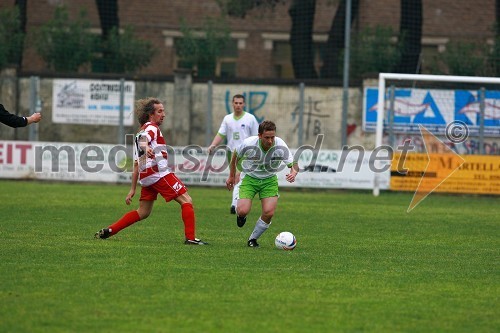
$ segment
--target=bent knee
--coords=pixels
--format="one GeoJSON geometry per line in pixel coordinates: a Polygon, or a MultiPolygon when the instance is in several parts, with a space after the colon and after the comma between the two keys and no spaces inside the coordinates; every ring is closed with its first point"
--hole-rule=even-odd
{"type": "Polygon", "coordinates": [[[176,198],[175,200],[181,205],[187,203],[192,204],[193,202],[192,197],[191,199],[190,195],[186,192],[176,198]]]}
{"type": "Polygon", "coordinates": [[[274,210],[270,210],[268,211],[263,211],[262,214],[263,217],[269,220],[274,216],[274,212],[275,212],[274,210]]]}
{"type": "Polygon", "coordinates": [[[139,210],[137,211],[140,218],[140,220],[143,220],[150,216],[148,215],[152,212],[148,211],[143,211],[139,210]]]}
{"type": "Polygon", "coordinates": [[[250,210],[251,209],[244,207],[246,208],[243,208],[237,207],[236,210],[238,216],[244,216],[248,215],[248,214],[250,210]]]}

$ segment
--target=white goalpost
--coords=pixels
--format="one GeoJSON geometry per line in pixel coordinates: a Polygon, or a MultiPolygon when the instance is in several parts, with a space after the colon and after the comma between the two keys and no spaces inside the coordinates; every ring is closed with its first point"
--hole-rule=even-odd
{"type": "MultiPolygon", "coordinates": [[[[500,90],[500,78],[490,77],[457,76],[445,75],[404,74],[394,73],[379,73],[378,90],[377,113],[375,134],[375,147],[381,147],[383,142],[383,132],[386,103],[386,81],[410,81],[447,82],[479,84],[499,84],[498,90],[500,90]]],[[[373,195],[378,196],[380,192],[379,182],[380,178],[380,174],[376,173],[374,178],[373,195]]]]}

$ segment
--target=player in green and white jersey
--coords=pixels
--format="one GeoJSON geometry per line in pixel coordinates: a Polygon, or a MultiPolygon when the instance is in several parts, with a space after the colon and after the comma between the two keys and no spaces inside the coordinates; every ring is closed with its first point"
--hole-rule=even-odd
{"type": "Polygon", "coordinates": [[[268,229],[275,212],[279,196],[277,173],[283,163],[290,168],[290,173],[286,175],[286,180],[291,183],[295,181],[295,178],[299,171],[298,165],[294,160],[289,148],[283,140],[276,136],[276,125],[271,121],[266,120],[259,125],[258,136],[249,137],[235,150],[230,163],[230,173],[226,183],[228,189],[232,190],[236,181],[235,177],[237,165],[243,170],[237,209],[237,225],[242,228],[246,221],[246,217],[250,211],[254,196],[258,194],[261,201],[262,212],[247,242],[248,247],[258,247],[257,239],[268,229]]]}
{"type": "MultiPolygon", "coordinates": [[[[254,115],[251,114],[244,111],[245,103],[245,96],[238,94],[233,96],[232,103],[233,109],[233,113],[229,114],[225,116],[217,133],[208,149],[210,155],[214,150],[223,140],[227,139],[228,153],[228,161],[230,161],[232,152],[248,137],[257,135],[259,125],[254,115]]],[[[238,171],[235,177],[236,177],[236,184],[233,190],[233,194],[230,212],[234,215],[236,212],[236,206],[239,193],[239,184],[240,174],[238,171]]]]}

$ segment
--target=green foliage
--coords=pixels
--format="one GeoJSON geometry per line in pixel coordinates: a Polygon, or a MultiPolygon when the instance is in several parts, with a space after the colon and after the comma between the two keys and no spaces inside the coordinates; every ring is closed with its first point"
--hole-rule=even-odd
{"type": "Polygon", "coordinates": [[[181,31],[184,37],[176,41],[177,54],[181,57],[185,67],[190,68],[197,67],[198,73],[200,77],[213,76],[215,72],[216,58],[222,54],[230,38],[229,33],[229,29],[225,21],[221,20],[207,18],[204,22],[202,30],[203,35],[201,36],[191,27],[187,25],[185,21],[181,19],[181,31]]]}
{"type": "Polygon", "coordinates": [[[17,6],[10,8],[5,8],[0,10],[0,70],[10,64],[19,64],[22,55],[24,39],[25,35],[22,31],[19,8],[17,6]]]}
{"type": "Polygon", "coordinates": [[[438,70],[450,75],[469,76],[488,76],[492,74],[488,65],[488,46],[483,44],[459,41],[454,41],[447,44],[445,52],[437,59],[438,70]]]}
{"type": "Polygon", "coordinates": [[[49,68],[59,72],[76,72],[83,65],[89,63],[92,59],[97,37],[89,31],[90,27],[90,23],[86,18],[86,13],[83,9],[76,20],[70,19],[67,10],[64,6],[56,7],[54,17],[45,24],[35,33],[34,42],[37,51],[49,68]]]}
{"type": "Polygon", "coordinates": [[[500,35],[495,38],[495,41],[491,52],[489,55],[489,65],[491,66],[492,70],[492,75],[495,76],[500,77],[500,35]]]}
{"type": "Polygon", "coordinates": [[[256,7],[273,9],[278,4],[285,4],[287,0],[216,0],[223,13],[235,17],[244,18],[249,11],[256,7]]]}
{"type": "Polygon", "coordinates": [[[9,207],[2,210],[0,253],[0,332],[11,332],[283,332],[499,332],[498,303],[500,273],[498,268],[499,248],[498,197],[431,195],[410,213],[405,213],[413,194],[384,192],[377,198],[367,191],[282,190],[273,223],[259,240],[260,249],[247,248],[246,241],[260,213],[260,202],[256,197],[247,224],[237,229],[234,217],[227,210],[231,194],[223,188],[189,186],[189,193],[193,199],[197,218],[197,236],[211,243],[205,247],[185,246],[179,204],[158,199],[151,215],[107,240],[95,240],[92,234],[138,206],[138,192],[131,207],[122,202],[130,185],[68,183],[43,181],[1,181],[0,201],[9,207]],[[277,232],[289,230],[297,236],[298,244],[294,251],[281,251],[274,248],[273,240],[277,232]]]}
{"type": "Polygon", "coordinates": [[[121,34],[116,27],[111,30],[107,39],[103,42],[102,49],[104,57],[102,60],[105,65],[106,71],[114,73],[132,73],[148,65],[155,53],[151,42],[137,38],[132,27],[130,26],[126,26],[121,34]]]}
{"type": "Polygon", "coordinates": [[[351,44],[351,55],[350,59],[351,67],[351,77],[355,78],[359,78],[365,73],[392,72],[399,62],[401,56],[400,45],[392,42],[391,39],[394,35],[392,29],[387,27],[378,26],[374,28],[367,28],[358,33],[353,36],[351,44]]]}

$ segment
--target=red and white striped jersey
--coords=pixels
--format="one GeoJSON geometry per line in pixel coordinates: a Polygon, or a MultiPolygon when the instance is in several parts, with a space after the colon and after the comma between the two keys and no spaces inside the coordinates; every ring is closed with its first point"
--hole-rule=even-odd
{"type": "Polygon", "coordinates": [[[138,163],[139,171],[139,183],[143,186],[149,186],[155,183],[163,177],[172,172],[168,166],[168,160],[167,147],[164,138],[158,125],[148,122],[142,126],[140,130],[136,135],[135,140],[134,155],[135,159],[138,163]],[[155,154],[154,158],[148,157],[146,151],[147,146],[151,148],[155,154]]]}

